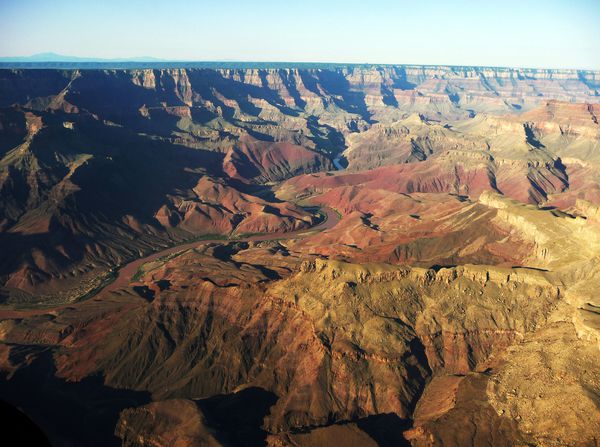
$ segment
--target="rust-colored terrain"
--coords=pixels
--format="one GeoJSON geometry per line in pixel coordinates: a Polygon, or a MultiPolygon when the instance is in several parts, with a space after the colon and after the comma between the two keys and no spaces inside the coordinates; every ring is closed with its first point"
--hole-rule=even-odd
{"type": "Polygon", "coordinates": [[[597,446],[600,439],[600,73],[592,71],[419,66],[320,66],[296,68],[73,70],[0,70],[0,399],[20,409],[38,425],[54,446],[403,446],[597,446]]]}

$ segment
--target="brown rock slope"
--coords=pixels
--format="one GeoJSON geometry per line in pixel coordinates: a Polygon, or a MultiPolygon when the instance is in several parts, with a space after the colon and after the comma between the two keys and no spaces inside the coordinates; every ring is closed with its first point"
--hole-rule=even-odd
{"type": "MultiPolygon", "coordinates": [[[[541,210],[488,194],[483,196],[480,205],[497,211],[492,220],[537,248],[526,262],[538,269],[473,265],[436,269],[378,264],[357,264],[316,258],[302,263],[306,255],[296,250],[293,240],[260,243],[214,244],[179,253],[144,267],[135,286],[75,305],[50,311],[14,311],[3,316],[2,335],[7,355],[2,367],[15,394],[32,383],[21,378],[40,361],[36,349],[53,349],[57,380],[67,384],[87,383],[94,374],[102,374],[104,388],[148,392],[154,402],[181,397],[197,403],[197,412],[188,402],[189,416],[175,421],[169,402],[122,412],[117,432],[129,445],[136,445],[135,435],[157,440],[158,446],[179,438],[229,440],[248,430],[271,445],[313,445],[335,437],[359,444],[368,438],[421,445],[464,445],[589,444],[596,438],[598,417],[595,394],[598,382],[597,328],[586,307],[593,309],[595,297],[587,295],[598,275],[586,265],[596,249],[598,230],[594,223],[555,212],[541,210]],[[249,421],[246,404],[234,406],[249,393],[257,393],[263,406],[258,420],[249,421]],[[570,406],[557,406],[568,384],[570,406]],[[210,401],[214,395],[225,395],[227,400],[210,401]],[[26,357],[20,346],[33,345],[26,357]]],[[[44,428],[58,409],[38,409],[36,419],[44,428]]],[[[55,386],[35,390],[50,399],[55,386]]],[[[118,408],[135,407],[134,400],[124,400],[118,408]]],[[[77,390],[76,385],[63,385],[66,395],[77,390]]],[[[98,411],[94,403],[86,412],[98,411]]]]}
{"type": "Polygon", "coordinates": [[[337,209],[343,216],[342,221],[332,229],[305,238],[292,244],[295,250],[327,256],[334,259],[362,262],[376,261],[397,264],[409,264],[429,267],[437,265],[444,266],[471,263],[481,264],[522,265],[534,247],[518,234],[509,234],[508,230],[496,221],[497,210],[460,197],[443,194],[407,194],[394,192],[375,184],[366,183],[358,186],[340,186],[311,198],[312,203],[324,204],[337,209]]]}
{"type": "MultiPolygon", "coordinates": [[[[7,330],[4,341],[17,342],[23,333],[35,338],[35,331],[51,331],[83,317],[88,321],[65,333],[57,346],[57,376],[75,381],[101,370],[108,386],[150,391],[156,400],[181,396],[200,398],[256,386],[277,396],[263,424],[268,433],[285,433],[293,429],[362,419],[377,414],[391,413],[408,420],[430,376],[440,374],[460,374],[485,367],[489,359],[543,324],[558,298],[557,289],[541,273],[512,269],[498,270],[475,267],[430,270],[375,264],[366,266],[318,260],[302,264],[299,272],[273,284],[262,285],[255,280],[271,270],[244,263],[245,254],[239,252],[229,260],[211,265],[205,255],[188,252],[167,261],[163,266],[150,270],[141,281],[159,286],[149,294],[139,291],[150,303],[143,304],[127,299],[112,316],[93,317],[100,302],[91,302],[77,309],[60,312],[56,320],[42,324],[38,317],[17,322],[7,330]],[[192,284],[183,274],[185,270],[201,279],[192,284]],[[227,279],[226,268],[239,272],[236,279],[227,279]],[[506,285],[515,293],[505,294],[506,285]]],[[[224,259],[226,253],[212,253],[224,259]]]]}
{"type": "MultiPolygon", "coordinates": [[[[351,67],[294,69],[203,69],[44,71],[0,70],[0,105],[5,106],[1,114],[0,228],[6,251],[23,253],[0,261],[3,300],[34,302],[33,292],[43,296],[42,300],[70,300],[98,287],[98,278],[108,278],[111,268],[148,251],[192,237],[209,234],[296,229],[307,223],[307,213],[269,201],[269,192],[257,186],[281,181],[296,175],[332,169],[331,159],[344,151],[351,170],[379,169],[359,177],[343,177],[344,184],[372,182],[395,192],[442,192],[477,197],[482,190],[493,190],[525,202],[573,207],[579,198],[596,203],[598,127],[596,108],[597,72],[426,67],[351,67]],[[194,191],[202,177],[242,196],[248,206],[231,209],[219,202],[203,203],[194,191]],[[559,103],[554,100],[590,102],[586,104],[559,103]]],[[[323,190],[332,179],[317,180],[297,178],[292,181],[302,195],[304,189],[323,190]]]]}
{"type": "Polygon", "coordinates": [[[97,285],[97,280],[115,267],[144,253],[199,235],[226,235],[230,233],[278,232],[310,227],[313,217],[293,204],[275,203],[256,195],[260,190],[240,191],[221,167],[223,156],[212,152],[154,141],[121,128],[107,125],[88,115],[69,117],[61,113],[25,112],[18,109],[7,109],[6,134],[20,136],[20,142],[5,153],[1,161],[0,193],[3,253],[0,262],[4,295],[12,300],[39,301],[33,294],[48,295],[45,299],[69,300],[80,296],[97,285]],[[66,128],[64,119],[72,119],[66,128]]]}
{"type": "Polygon", "coordinates": [[[367,131],[350,135],[347,139],[348,147],[344,153],[349,162],[349,170],[360,171],[385,166],[410,163],[400,171],[403,176],[418,178],[403,185],[404,192],[421,191],[442,191],[476,195],[483,189],[494,190],[524,202],[537,203],[553,203],[564,207],[574,205],[577,198],[595,201],[597,194],[597,158],[600,153],[600,128],[597,118],[597,107],[593,104],[572,104],[550,101],[535,109],[521,115],[496,116],[481,114],[471,119],[456,122],[432,121],[415,114],[403,120],[375,124],[367,131]],[[471,176],[465,176],[464,171],[471,172],[471,176]]]}

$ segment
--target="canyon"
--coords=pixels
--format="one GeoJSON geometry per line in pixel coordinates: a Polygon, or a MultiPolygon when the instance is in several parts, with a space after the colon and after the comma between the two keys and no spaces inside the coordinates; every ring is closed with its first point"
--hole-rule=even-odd
{"type": "Polygon", "coordinates": [[[159,67],[149,68],[0,68],[0,398],[27,414],[53,445],[192,446],[470,446],[595,446],[600,442],[600,141],[600,71],[477,67],[308,64],[253,64],[159,67]]]}

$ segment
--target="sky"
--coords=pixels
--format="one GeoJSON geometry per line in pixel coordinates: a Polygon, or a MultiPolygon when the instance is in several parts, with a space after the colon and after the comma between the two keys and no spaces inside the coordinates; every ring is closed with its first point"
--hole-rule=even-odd
{"type": "Polygon", "coordinates": [[[145,56],[173,60],[214,61],[260,61],[462,65],[600,69],[600,0],[417,0],[413,1],[391,0],[248,0],[195,1],[141,0],[0,0],[0,56],[25,56],[45,52],[84,57],[116,58],[145,56]]]}

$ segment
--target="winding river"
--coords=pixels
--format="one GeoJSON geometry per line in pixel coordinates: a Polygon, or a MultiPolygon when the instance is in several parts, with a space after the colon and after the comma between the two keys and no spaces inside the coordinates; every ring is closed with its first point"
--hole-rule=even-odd
{"type": "Polygon", "coordinates": [[[339,222],[340,218],[338,214],[332,209],[327,207],[322,207],[321,211],[325,213],[325,219],[318,224],[311,228],[289,232],[283,232],[255,235],[243,238],[235,239],[209,239],[191,242],[178,245],[153,253],[145,257],[137,259],[119,268],[115,279],[98,290],[92,295],[95,296],[102,292],[113,292],[128,286],[136,272],[143,264],[154,261],[164,256],[181,251],[212,243],[243,242],[248,242],[252,241],[256,242],[273,240],[278,239],[295,239],[302,238],[320,231],[324,231],[333,227],[339,222]]]}

